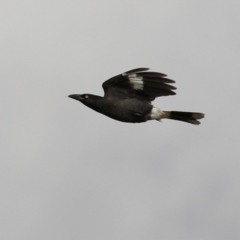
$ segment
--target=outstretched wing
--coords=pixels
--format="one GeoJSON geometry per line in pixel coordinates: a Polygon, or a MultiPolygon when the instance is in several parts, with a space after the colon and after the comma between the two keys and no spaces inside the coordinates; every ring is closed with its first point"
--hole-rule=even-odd
{"type": "Polygon", "coordinates": [[[103,83],[102,86],[104,90],[106,98],[133,98],[133,97],[141,99],[148,101],[153,101],[156,97],[172,95],[177,94],[173,91],[177,88],[169,84],[176,82],[172,80],[165,77],[168,75],[156,72],[148,72],[149,68],[138,68],[126,72],[111,78],[103,83]]]}

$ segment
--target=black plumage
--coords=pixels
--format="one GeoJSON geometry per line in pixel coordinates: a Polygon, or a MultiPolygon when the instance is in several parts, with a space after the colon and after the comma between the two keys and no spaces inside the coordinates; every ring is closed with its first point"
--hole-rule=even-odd
{"type": "Polygon", "coordinates": [[[115,76],[106,81],[102,85],[105,93],[103,97],[90,94],[75,94],[69,95],[69,97],[79,101],[90,108],[109,117],[119,121],[135,123],[145,122],[149,120],[160,120],[164,118],[172,119],[191,123],[197,125],[201,123],[197,120],[204,117],[204,114],[200,113],[172,111],[164,110],[154,107],[151,103],[156,97],[164,96],[175,95],[176,87],[170,85],[176,82],[165,77],[168,75],[156,72],[150,72],[148,68],[137,68],[115,76]]]}

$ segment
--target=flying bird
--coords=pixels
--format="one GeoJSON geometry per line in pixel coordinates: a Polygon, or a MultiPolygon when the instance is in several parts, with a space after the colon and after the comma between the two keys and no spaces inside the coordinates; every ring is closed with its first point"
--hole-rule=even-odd
{"type": "Polygon", "coordinates": [[[157,97],[175,95],[176,87],[170,85],[176,82],[166,77],[167,75],[157,72],[148,71],[150,68],[138,68],[123,73],[113,77],[103,83],[102,86],[104,90],[104,97],[88,94],[74,94],[67,96],[71,98],[79,101],[88,107],[115,120],[131,123],[139,123],[151,120],[171,119],[190,123],[198,126],[200,123],[199,119],[204,118],[204,114],[197,112],[170,111],[161,109],[153,106],[151,102],[157,97]]]}

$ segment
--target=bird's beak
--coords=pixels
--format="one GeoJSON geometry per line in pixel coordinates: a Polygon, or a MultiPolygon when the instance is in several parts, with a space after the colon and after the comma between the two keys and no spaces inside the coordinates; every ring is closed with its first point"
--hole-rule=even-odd
{"type": "Polygon", "coordinates": [[[82,100],[82,98],[80,94],[74,94],[67,96],[71,98],[79,101],[80,100],[82,100]]]}

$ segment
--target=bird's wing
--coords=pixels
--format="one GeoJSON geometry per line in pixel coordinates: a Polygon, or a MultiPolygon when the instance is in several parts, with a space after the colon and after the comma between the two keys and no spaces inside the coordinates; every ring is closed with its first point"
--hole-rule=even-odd
{"type": "Polygon", "coordinates": [[[138,68],[126,72],[111,78],[102,84],[105,94],[105,98],[133,98],[133,97],[152,102],[156,97],[172,95],[177,94],[173,91],[177,88],[169,84],[176,82],[172,80],[165,77],[168,75],[156,72],[148,72],[149,68],[138,68]]]}

